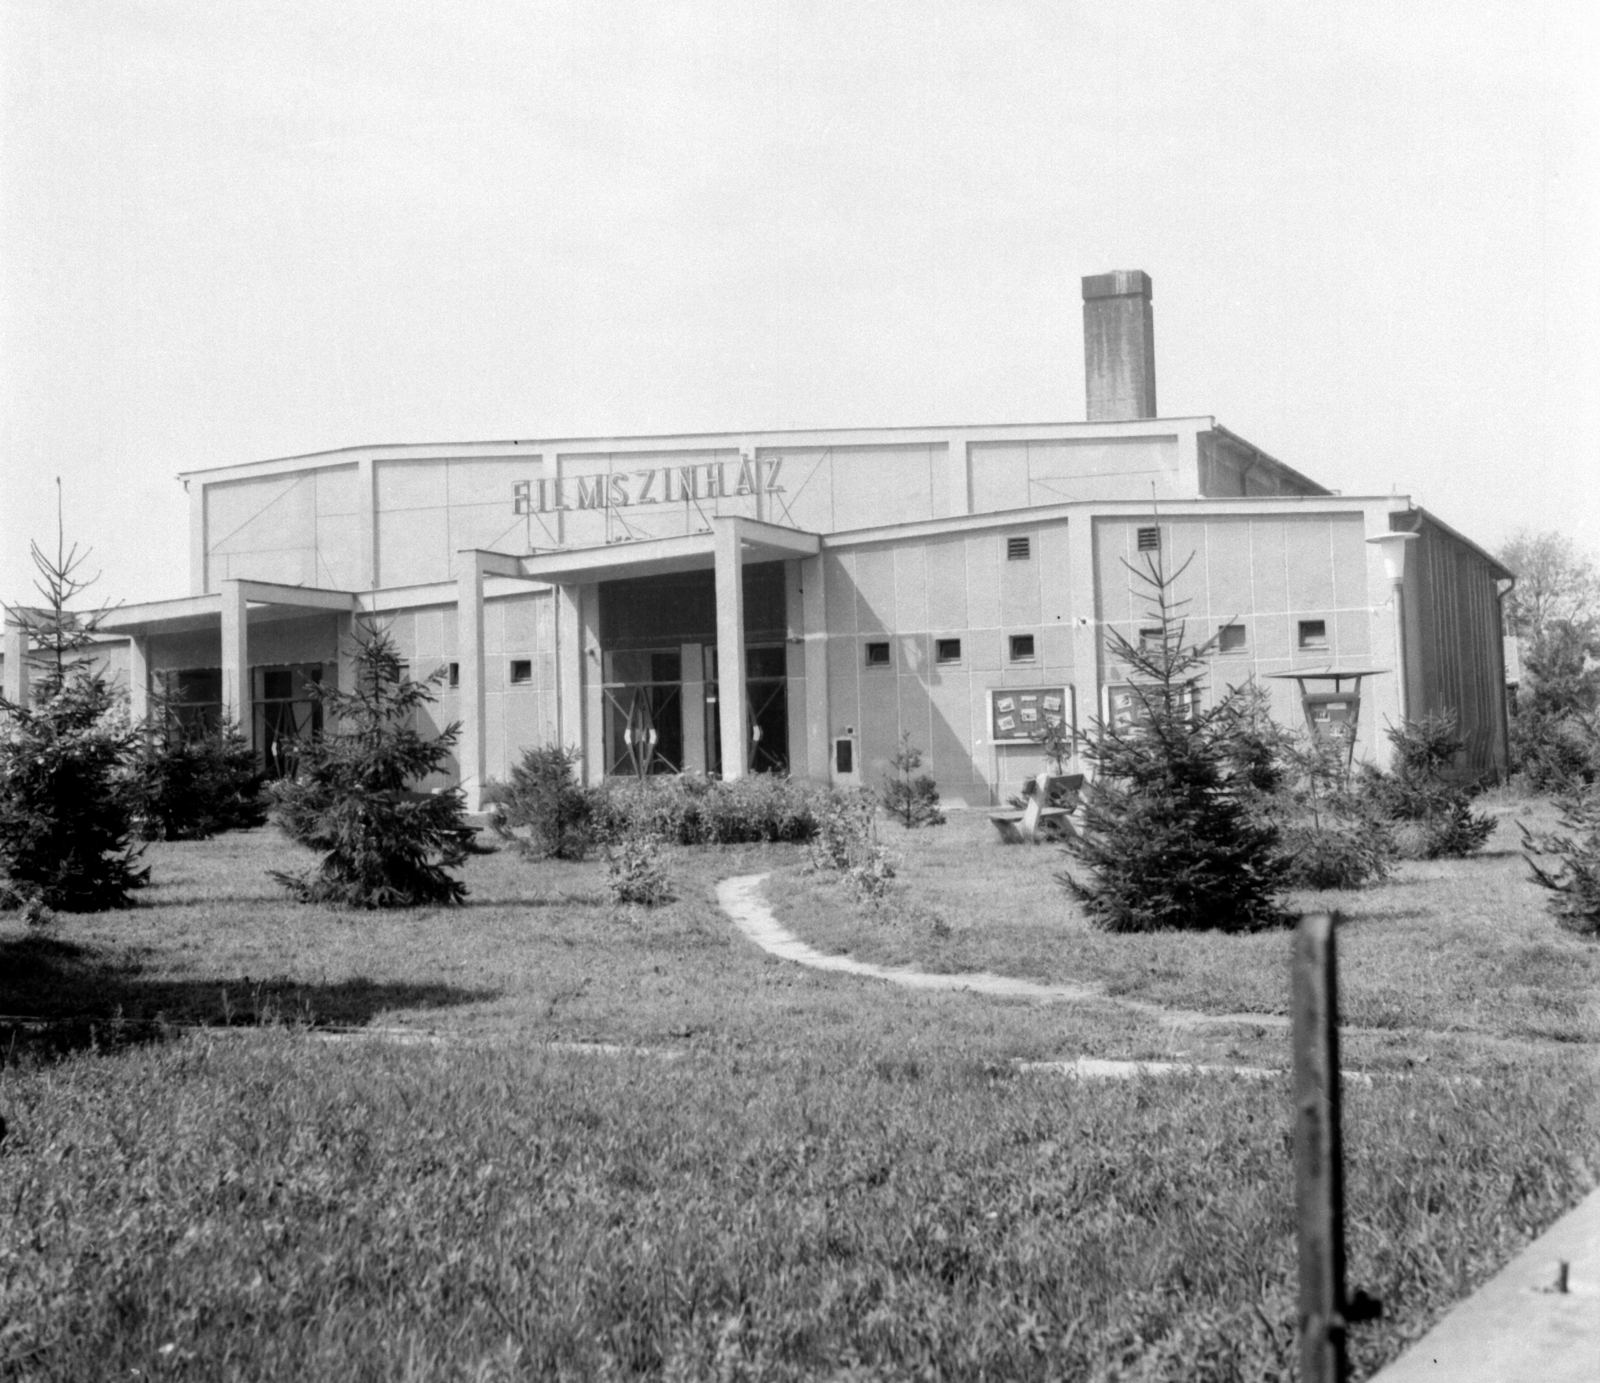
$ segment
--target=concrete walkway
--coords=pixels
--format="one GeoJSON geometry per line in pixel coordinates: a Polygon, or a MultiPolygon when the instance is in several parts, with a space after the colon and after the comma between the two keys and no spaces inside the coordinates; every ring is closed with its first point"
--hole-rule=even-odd
{"type": "MultiPolygon", "coordinates": [[[[762,893],[767,874],[731,877],[717,884],[718,904],[747,938],[776,957],[816,969],[859,976],[922,991],[961,992],[1049,1003],[1099,1004],[1140,1012],[1173,1026],[1243,1023],[1282,1027],[1289,1020],[1279,1015],[1238,1014],[1214,1015],[1168,1010],[1146,1002],[1113,998],[1098,987],[1078,984],[1047,984],[985,972],[942,974],[925,972],[906,967],[890,967],[823,952],[798,939],[777,921],[762,893]]],[[[1285,1074],[1264,1068],[1219,1066],[1153,1061],[1127,1061],[1082,1057],[1072,1060],[1017,1063],[1024,1073],[1046,1073],[1081,1079],[1127,1079],[1147,1075],[1214,1074],[1260,1078],[1285,1074]]]]}
{"type": "Polygon", "coordinates": [[[1519,1254],[1482,1288],[1461,1302],[1407,1352],[1373,1376],[1372,1383],[1593,1383],[1600,1378],[1600,1190],[1595,1191],[1519,1254]],[[1562,1263],[1566,1264],[1565,1291],[1558,1290],[1562,1263]]]}
{"type": "Polygon", "coordinates": [[[718,902],[747,938],[771,954],[808,967],[876,979],[918,990],[963,992],[1052,1003],[1102,1004],[1141,1014],[1168,1026],[1182,1028],[1216,1025],[1252,1025],[1262,1027],[1288,1027],[1287,1015],[1240,1012],[1216,1014],[1166,1008],[1146,1001],[1119,998],[1106,994],[1101,986],[1082,984],[1050,984],[982,972],[944,974],[924,972],[907,967],[890,967],[823,952],[798,939],[778,922],[764,898],[763,886],[770,875],[762,874],[728,878],[717,885],[718,902]]]}

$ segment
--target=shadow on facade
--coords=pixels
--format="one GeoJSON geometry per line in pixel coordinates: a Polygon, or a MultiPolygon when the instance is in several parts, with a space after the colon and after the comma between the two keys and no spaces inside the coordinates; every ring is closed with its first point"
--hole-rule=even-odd
{"type": "Polygon", "coordinates": [[[362,978],[312,984],[281,977],[258,980],[243,975],[176,979],[142,977],[137,966],[88,947],[48,937],[28,936],[0,942],[0,1058],[9,1059],[25,1052],[41,1056],[159,1041],[192,1029],[299,1025],[320,1028],[362,1028],[380,1014],[400,1009],[442,1009],[495,999],[500,991],[462,988],[440,983],[378,982],[362,978]]]}

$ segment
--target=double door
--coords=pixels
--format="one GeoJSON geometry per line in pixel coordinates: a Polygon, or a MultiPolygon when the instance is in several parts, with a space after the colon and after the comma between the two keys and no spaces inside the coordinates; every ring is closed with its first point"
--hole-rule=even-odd
{"type": "MultiPolygon", "coordinates": [[[[721,774],[721,711],[715,645],[687,643],[676,648],[609,652],[604,655],[604,751],[607,776],[643,776],[681,772],[721,774]]],[[[783,643],[746,647],[747,732],[750,738],[749,760],[751,772],[788,772],[787,670],[783,643]]]]}

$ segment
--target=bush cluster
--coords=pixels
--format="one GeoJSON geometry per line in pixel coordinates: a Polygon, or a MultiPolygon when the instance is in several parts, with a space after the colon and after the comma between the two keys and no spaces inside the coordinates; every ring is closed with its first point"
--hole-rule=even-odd
{"type": "Polygon", "coordinates": [[[1553,893],[1548,906],[1562,927],[1584,936],[1600,938],[1600,786],[1591,785],[1570,790],[1559,797],[1560,829],[1535,833],[1522,824],[1525,855],[1536,882],[1553,893]]]}
{"type": "Polygon", "coordinates": [[[1387,774],[1369,765],[1363,767],[1360,787],[1383,817],[1396,824],[1399,849],[1406,857],[1424,859],[1465,858],[1482,849],[1494,829],[1493,817],[1471,810],[1471,790],[1449,779],[1447,772],[1466,744],[1458,734],[1454,712],[1435,712],[1388,728],[1387,734],[1393,748],[1393,769],[1387,774]]]}
{"type": "Polygon", "coordinates": [[[484,797],[491,810],[491,825],[499,836],[515,843],[524,853],[567,860],[583,860],[594,843],[597,795],[583,786],[575,774],[582,751],[547,744],[527,750],[512,768],[509,783],[490,783],[484,797]]]}
{"type": "Polygon", "coordinates": [[[638,782],[612,784],[593,793],[593,814],[597,838],[610,842],[641,834],[671,844],[694,845],[808,841],[817,832],[820,813],[829,796],[829,790],[800,784],[782,776],[759,774],[727,782],[691,775],[654,777],[638,782]]]}
{"type": "Polygon", "coordinates": [[[812,868],[837,874],[861,902],[876,903],[886,895],[895,873],[887,851],[878,838],[876,828],[877,801],[869,789],[859,788],[852,792],[829,792],[817,819],[817,829],[809,844],[812,868]]]}
{"type": "Polygon", "coordinates": [[[606,849],[609,888],[614,902],[620,905],[658,906],[672,900],[670,877],[659,840],[646,835],[632,833],[606,849]]]}
{"type": "Polygon", "coordinates": [[[195,738],[170,738],[161,732],[148,733],[134,765],[134,786],[139,833],[146,840],[201,840],[229,830],[254,828],[264,824],[267,814],[263,781],[252,746],[235,726],[217,728],[195,738]]]}

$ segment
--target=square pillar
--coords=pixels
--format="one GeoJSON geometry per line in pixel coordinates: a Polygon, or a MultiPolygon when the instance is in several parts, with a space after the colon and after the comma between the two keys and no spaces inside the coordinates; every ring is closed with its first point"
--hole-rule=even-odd
{"type": "Polygon", "coordinates": [[[581,655],[579,666],[582,681],[581,700],[583,720],[580,732],[583,757],[584,781],[593,787],[603,785],[606,771],[604,669],[599,626],[599,585],[593,582],[580,584],[576,589],[581,655]]]}
{"type": "Polygon", "coordinates": [[[142,725],[149,720],[150,701],[149,643],[147,638],[137,635],[129,637],[129,653],[128,680],[131,718],[136,725],[142,725]]]}
{"type": "Polygon", "coordinates": [[[714,569],[717,621],[718,683],[722,776],[726,780],[741,778],[748,772],[749,754],[742,563],[741,521],[735,517],[714,518],[714,569]]]}
{"type": "MultiPolygon", "coordinates": [[[[805,683],[804,717],[805,757],[791,757],[791,772],[797,771],[803,761],[806,776],[822,784],[830,782],[833,728],[830,721],[828,689],[827,636],[824,559],[820,555],[803,559],[797,564],[799,572],[805,683]]],[[[802,719],[791,706],[791,722],[802,719]]]]}
{"type": "Polygon", "coordinates": [[[698,643],[680,645],[681,673],[680,703],[682,718],[683,772],[703,775],[707,772],[706,708],[703,646],[698,643]]]}
{"type": "MultiPolygon", "coordinates": [[[[579,586],[559,583],[552,591],[556,674],[556,744],[586,753],[583,726],[583,638],[579,586]]],[[[580,776],[586,777],[586,767],[580,767],[580,776]]]]}
{"type": "Polygon", "coordinates": [[[219,583],[221,599],[221,643],[223,720],[236,724],[247,739],[254,743],[253,701],[248,650],[248,619],[244,583],[238,579],[226,579],[219,583]]]}
{"type": "Polygon", "coordinates": [[[461,787],[468,813],[482,812],[486,745],[485,729],[486,699],[484,656],[484,568],[477,552],[465,551],[459,554],[457,605],[457,659],[459,666],[459,709],[461,732],[457,747],[461,787]]]}
{"type": "Polygon", "coordinates": [[[11,612],[7,610],[4,621],[3,650],[4,654],[3,681],[0,691],[5,699],[18,706],[27,707],[29,694],[29,683],[27,659],[29,642],[27,627],[11,612]]]}

